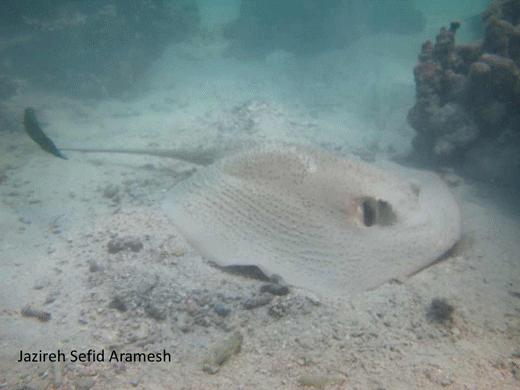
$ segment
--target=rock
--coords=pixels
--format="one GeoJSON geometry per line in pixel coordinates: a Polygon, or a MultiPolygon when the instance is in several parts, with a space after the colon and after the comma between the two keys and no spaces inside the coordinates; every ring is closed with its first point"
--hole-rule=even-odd
{"type": "Polygon", "coordinates": [[[32,379],[23,388],[23,389],[30,390],[44,390],[48,388],[50,381],[47,379],[38,378],[34,378],[32,379]]]}
{"type": "Polygon", "coordinates": [[[450,187],[454,187],[458,186],[462,179],[458,176],[454,174],[446,174],[448,175],[444,175],[443,179],[450,187]]]}
{"type": "Polygon", "coordinates": [[[298,383],[303,387],[311,387],[315,389],[323,389],[328,388],[328,386],[332,384],[336,385],[340,385],[344,383],[344,379],[338,375],[314,375],[308,374],[303,376],[298,379],[298,383]]]}
{"type": "Polygon", "coordinates": [[[499,357],[494,361],[493,366],[494,368],[499,369],[505,369],[506,367],[506,363],[504,359],[500,357],[499,357]]]}
{"type": "Polygon", "coordinates": [[[238,354],[241,350],[242,343],[243,341],[243,337],[241,333],[237,331],[228,339],[218,346],[211,352],[209,357],[204,360],[202,370],[210,374],[216,374],[220,369],[233,355],[238,354]]]}
{"type": "Polygon", "coordinates": [[[124,312],[127,310],[127,306],[124,300],[121,296],[116,295],[112,300],[109,305],[109,308],[113,308],[119,310],[120,312],[124,312]]]}
{"type": "Polygon", "coordinates": [[[87,390],[91,389],[94,385],[95,384],[95,380],[93,378],[87,377],[83,377],[85,378],[80,378],[76,379],[75,384],[76,389],[79,390],[87,390]]]}
{"type": "Polygon", "coordinates": [[[321,304],[321,300],[319,296],[313,293],[308,293],[305,297],[309,302],[315,306],[320,306],[321,304]]]}
{"type": "Polygon", "coordinates": [[[261,286],[260,291],[260,293],[268,293],[273,295],[282,296],[283,296],[288,294],[290,290],[288,285],[284,284],[280,284],[270,283],[271,284],[266,284],[261,286]]]}
{"type": "Polygon", "coordinates": [[[268,313],[269,315],[278,319],[283,317],[289,313],[290,311],[290,302],[282,300],[279,300],[269,308],[268,313]]]}
{"type": "Polygon", "coordinates": [[[451,168],[448,168],[444,167],[440,169],[441,171],[441,177],[443,181],[451,187],[455,187],[459,185],[462,179],[461,177],[455,174],[451,168]]]}
{"type": "Polygon", "coordinates": [[[103,190],[103,196],[109,199],[112,199],[118,195],[120,191],[120,187],[116,185],[110,184],[108,184],[103,190]]]}
{"type": "Polygon", "coordinates": [[[98,262],[94,260],[90,260],[88,261],[89,267],[89,271],[92,272],[100,272],[104,271],[104,266],[98,262]]]}
{"type": "Polygon", "coordinates": [[[149,317],[150,317],[158,321],[161,321],[166,319],[166,314],[151,304],[150,303],[145,306],[145,311],[149,317]]]}
{"type": "Polygon", "coordinates": [[[219,303],[218,303],[214,305],[213,308],[216,314],[222,317],[225,317],[229,315],[231,311],[231,309],[228,305],[219,303]]]}
{"type": "Polygon", "coordinates": [[[272,299],[272,296],[268,294],[260,294],[262,295],[255,296],[248,298],[243,301],[243,308],[249,310],[251,310],[259,307],[264,306],[270,303],[272,299]]]}
{"type": "Polygon", "coordinates": [[[129,249],[134,252],[139,252],[143,247],[143,245],[139,238],[131,236],[127,236],[120,238],[115,238],[109,241],[107,245],[107,249],[108,253],[114,254],[124,250],[129,249]]]}

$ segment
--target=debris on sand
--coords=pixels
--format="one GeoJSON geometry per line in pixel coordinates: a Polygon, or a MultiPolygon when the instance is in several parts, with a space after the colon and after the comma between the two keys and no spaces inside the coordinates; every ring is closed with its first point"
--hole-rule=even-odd
{"type": "Polygon", "coordinates": [[[243,308],[249,310],[256,309],[256,308],[264,306],[270,303],[272,299],[272,295],[266,293],[262,293],[262,294],[248,298],[243,301],[243,308]]]}
{"type": "Polygon", "coordinates": [[[143,248],[143,244],[139,238],[130,236],[124,237],[118,237],[114,238],[107,243],[107,249],[108,253],[114,254],[124,250],[129,249],[134,252],[139,252],[143,248]]]}
{"type": "Polygon", "coordinates": [[[427,317],[428,317],[435,322],[442,324],[448,324],[448,325],[453,323],[453,318],[452,316],[455,309],[451,304],[449,304],[445,298],[434,298],[431,302],[428,310],[427,317]]]}
{"type": "Polygon", "coordinates": [[[307,374],[309,375],[304,375],[298,379],[298,383],[303,387],[307,387],[317,389],[323,389],[327,386],[331,384],[341,384],[345,381],[338,376],[326,375],[324,376],[307,374]]]}
{"type": "Polygon", "coordinates": [[[205,359],[203,363],[203,371],[211,374],[215,374],[219,372],[221,367],[234,355],[240,352],[243,340],[243,336],[240,332],[236,331],[232,336],[221,345],[216,348],[212,353],[210,357],[205,359]]]}
{"type": "Polygon", "coordinates": [[[127,310],[127,306],[124,299],[120,296],[116,295],[117,296],[114,296],[110,303],[108,307],[116,309],[121,312],[126,312],[127,310]]]}
{"type": "Polygon", "coordinates": [[[41,310],[34,309],[29,306],[25,306],[21,311],[21,315],[25,317],[32,317],[36,318],[42,322],[46,322],[50,320],[51,318],[51,314],[52,313],[41,310]]]}

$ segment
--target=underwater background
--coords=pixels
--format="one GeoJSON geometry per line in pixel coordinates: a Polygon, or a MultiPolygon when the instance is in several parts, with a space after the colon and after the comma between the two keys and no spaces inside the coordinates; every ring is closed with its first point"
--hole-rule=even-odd
{"type": "Polygon", "coordinates": [[[321,0],[12,0],[0,2],[0,387],[16,389],[121,389],[300,389],[519,389],[520,210],[520,1],[321,0]],[[390,163],[435,173],[449,190],[460,208],[461,234],[457,244],[430,266],[404,280],[392,280],[375,289],[333,298],[260,276],[222,272],[165,214],[160,205],[171,191],[201,170],[201,156],[213,161],[213,152],[231,155],[239,146],[277,143],[306,146],[371,165],[390,163]],[[18,361],[21,355],[41,351],[66,353],[67,361],[18,361]],[[104,361],[71,361],[71,351],[89,352],[106,350],[104,361]],[[163,353],[170,353],[171,362],[136,361],[135,353],[163,353]],[[128,361],[107,361],[113,350],[126,356],[128,361]]]}

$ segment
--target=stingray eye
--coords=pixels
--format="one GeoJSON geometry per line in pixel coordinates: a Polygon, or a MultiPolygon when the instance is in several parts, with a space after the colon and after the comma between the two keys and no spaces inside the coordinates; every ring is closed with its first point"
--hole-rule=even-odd
{"type": "Polygon", "coordinates": [[[367,227],[370,227],[376,224],[384,226],[390,225],[394,223],[396,219],[395,215],[390,204],[386,201],[380,200],[370,197],[366,197],[361,200],[360,207],[361,205],[363,225],[367,227]]]}
{"type": "Polygon", "coordinates": [[[363,218],[363,222],[365,226],[369,227],[373,225],[375,223],[376,219],[376,210],[373,206],[373,201],[372,203],[369,199],[365,199],[362,203],[363,218]]]}

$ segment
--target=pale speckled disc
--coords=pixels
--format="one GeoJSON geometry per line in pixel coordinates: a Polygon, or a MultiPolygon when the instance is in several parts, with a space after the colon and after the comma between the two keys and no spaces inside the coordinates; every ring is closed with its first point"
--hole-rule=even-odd
{"type": "Polygon", "coordinates": [[[438,176],[432,173],[403,168],[388,162],[385,170],[354,160],[346,159],[307,147],[279,145],[256,148],[228,157],[209,167],[200,170],[191,177],[175,186],[163,205],[168,215],[194,248],[209,260],[221,266],[238,265],[253,265],[259,267],[266,275],[277,274],[293,285],[309,289],[328,296],[354,293],[372,289],[394,278],[402,279],[432,263],[456,243],[460,235],[460,214],[458,206],[450,191],[438,176]],[[390,225],[364,226],[360,201],[368,196],[391,204],[395,219],[390,225]]]}

